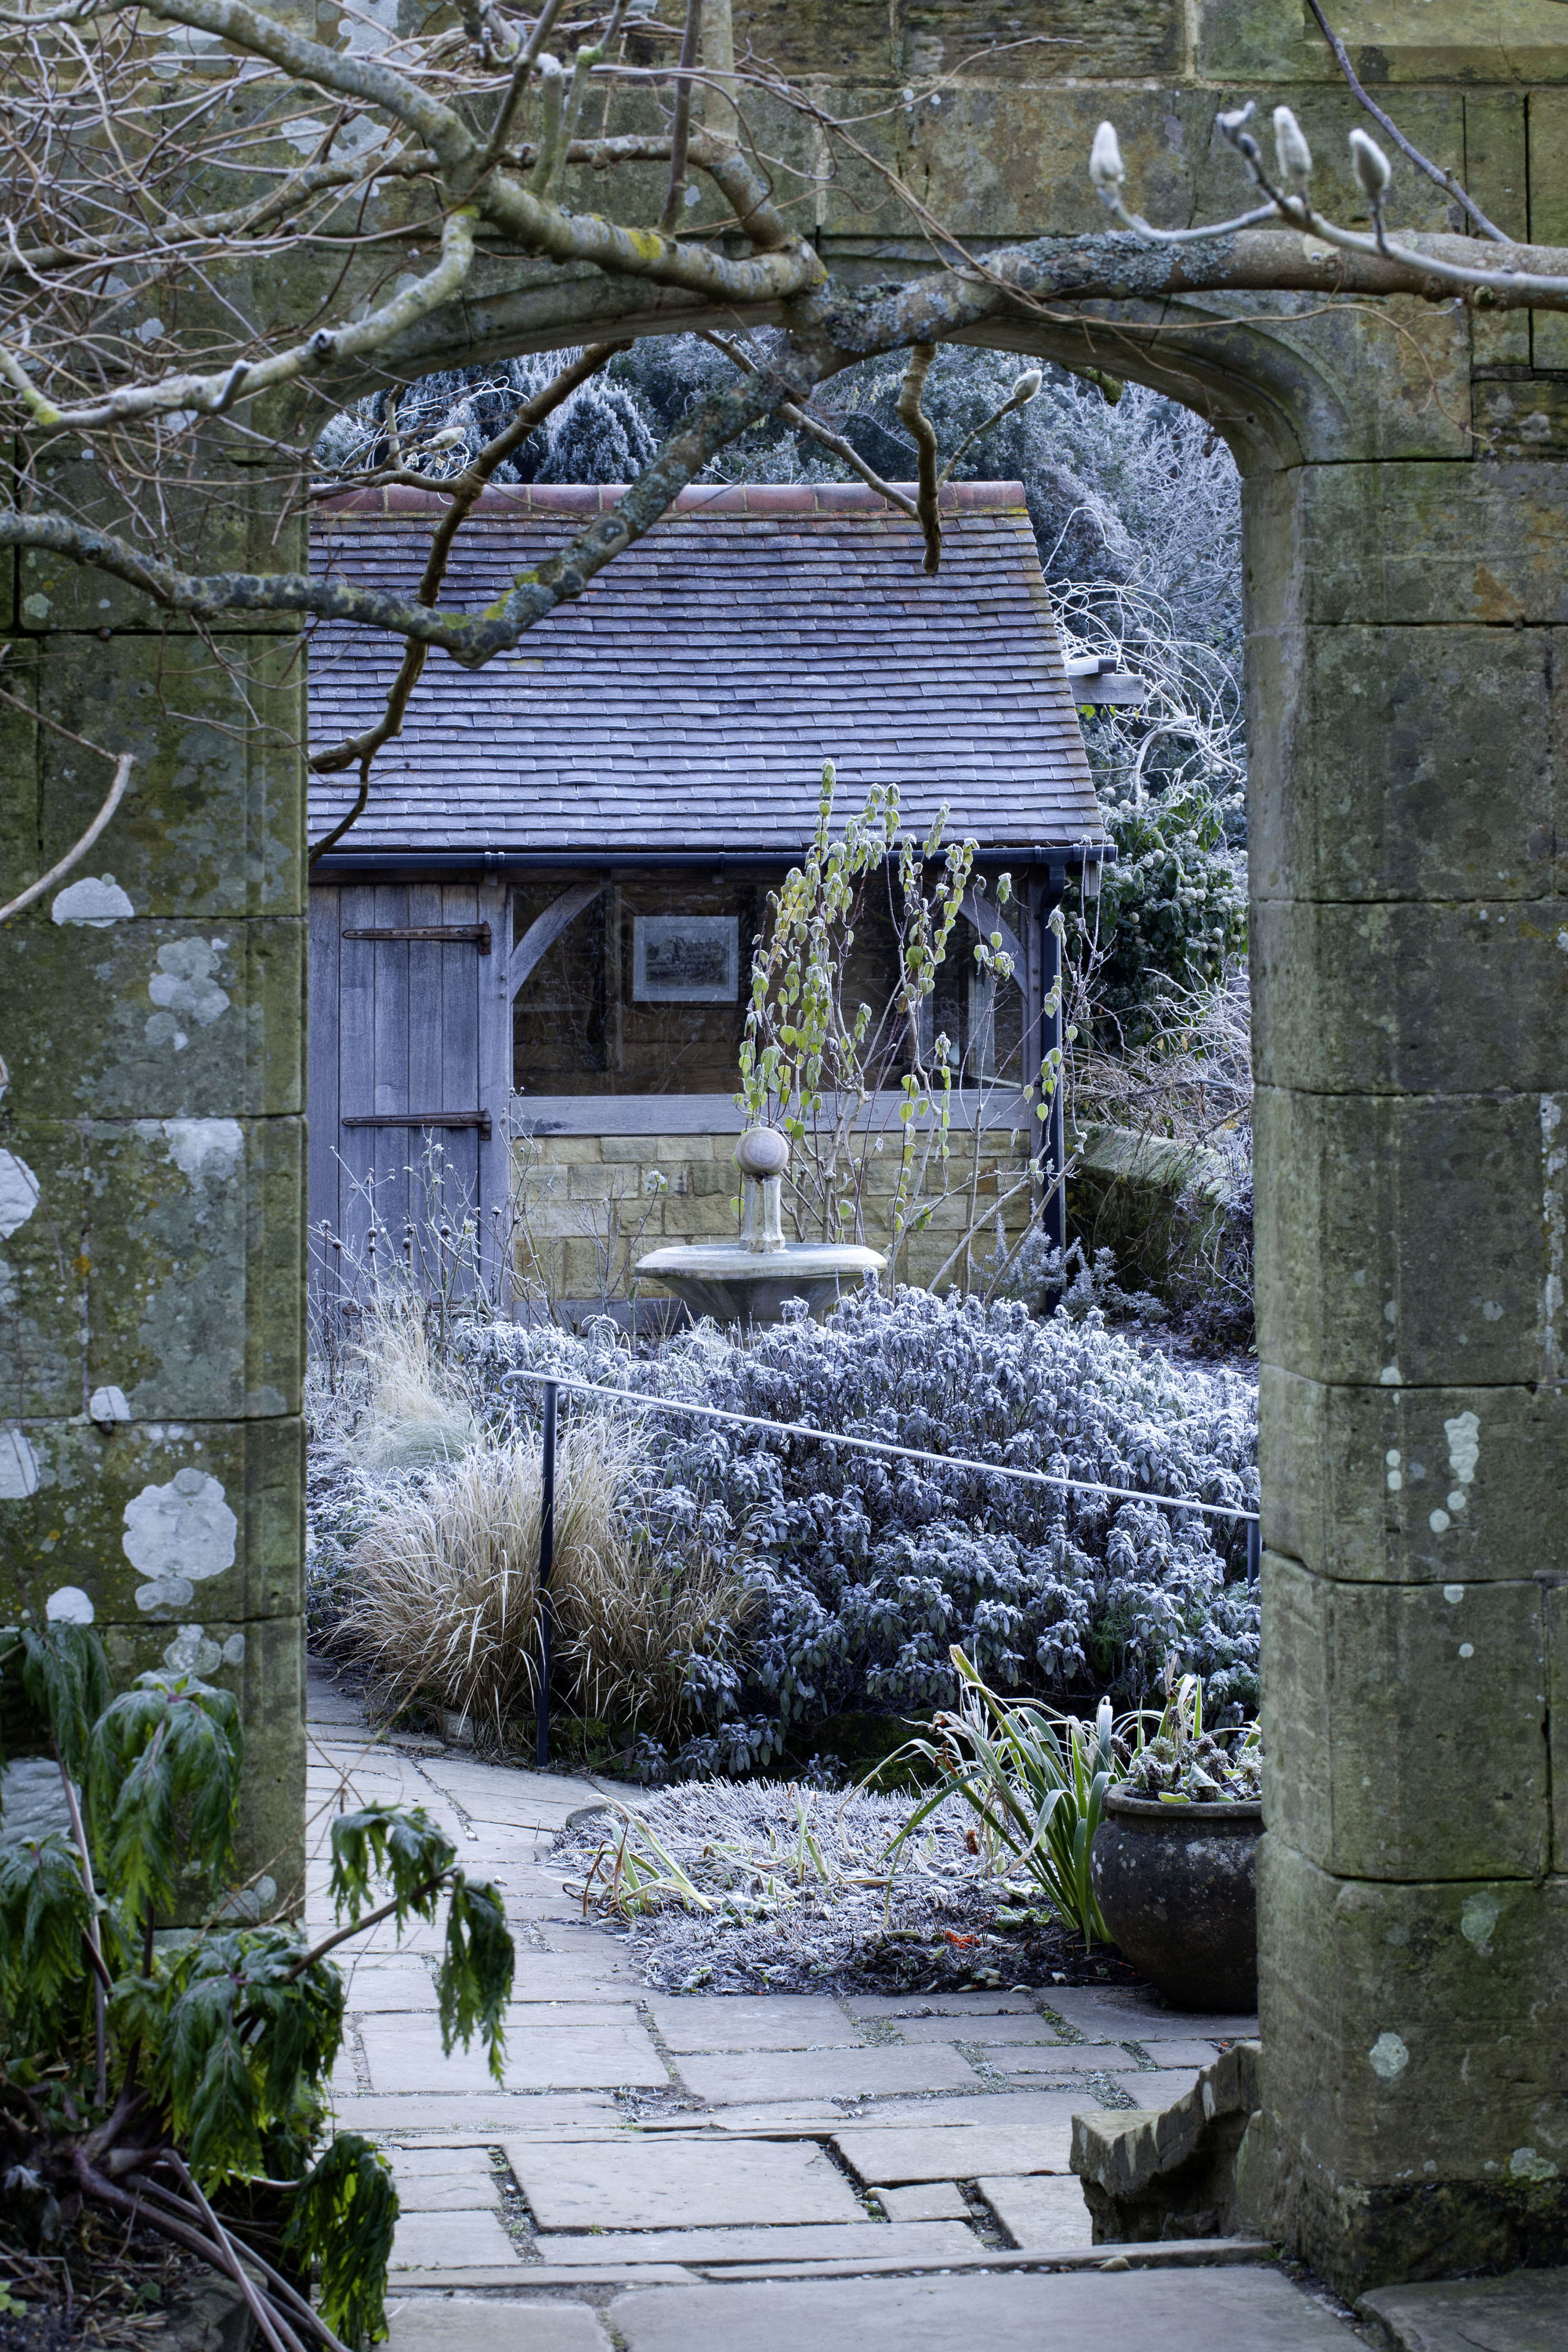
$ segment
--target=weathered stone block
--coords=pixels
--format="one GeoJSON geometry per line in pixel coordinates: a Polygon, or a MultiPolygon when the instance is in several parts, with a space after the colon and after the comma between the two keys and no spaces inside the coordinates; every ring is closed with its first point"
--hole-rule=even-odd
{"type": "Polygon", "coordinates": [[[0,1524],[13,1541],[8,1571],[23,1576],[13,1589],[21,1601],[40,1612],[55,1590],[67,1585],[87,1593],[99,1625],[164,1626],[166,1638],[207,1605],[234,1622],[299,1614],[302,1429],[299,1420],[94,1424],[80,1418],[28,1426],[39,1482],[34,1496],[0,1501],[0,1524]]]}
{"type": "Polygon", "coordinates": [[[6,1236],[0,1249],[0,1395],[4,1417],[79,1413],[84,1402],[82,1353],[84,1268],[80,1243],[86,1223],[86,1148],[79,1129],[62,1124],[6,1120],[0,1131],[0,1196],[4,1197],[6,1236]]]}
{"type": "Polygon", "coordinates": [[[26,929],[26,946],[7,985],[9,1108],[26,1116],[174,1118],[301,1112],[305,926],[300,919],[247,919],[222,928],[128,919],[100,928],[83,922],[53,923],[47,909],[26,929]],[[52,1013],[66,1002],[73,1006],[72,1053],[62,1056],[51,1034],[52,1013]]]}
{"type": "Polygon", "coordinates": [[[1260,1466],[1266,1544],[1323,1576],[1391,1583],[1472,1583],[1536,1574],[1568,1574],[1568,1517],[1557,1507],[1568,1454],[1568,1392],[1557,1385],[1467,1388],[1331,1386],[1264,1364],[1260,1382],[1260,1466]]]}
{"type": "Polygon", "coordinates": [[[1264,1361],[1310,1379],[1363,1386],[1524,1384],[1553,1377],[1562,1351],[1562,1297],[1548,1283],[1556,1227],[1542,1207],[1556,1147],[1552,1098],[1530,1096],[1375,1097],[1309,1096],[1260,1087],[1255,1107],[1259,1354],[1264,1361]]]}
{"type": "Polygon", "coordinates": [[[90,1337],[88,1370],[92,1386],[113,1384],[124,1391],[135,1417],[223,1417],[250,1411],[268,1415],[297,1410],[302,1370],[302,1123],[297,1120],[146,1120],[91,1131],[86,1278],[90,1337]]]}
{"type": "Polygon", "coordinates": [[[521,1148],[524,1155],[537,1154],[543,1165],[596,1164],[604,1157],[603,1139],[595,1136],[581,1135],[547,1134],[535,1138],[526,1139],[521,1148]]]}
{"type": "MultiPolygon", "coordinates": [[[[297,649],[264,637],[226,640],[226,656],[245,667],[237,680],[194,637],[158,650],[135,637],[95,638],[69,635],[47,637],[39,650],[36,691],[40,710],[112,756],[132,751],[137,762],[125,800],[86,866],[71,877],[111,875],[138,915],[224,923],[247,913],[276,917],[303,913],[303,818],[293,740],[304,733],[302,678],[297,649]]],[[[39,733],[37,752],[43,852],[50,862],[78,838],[100,806],[110,777],[106,765],[51,734],[39,733]]]]}
{"type": "Polygon", "coordinates": [[[1375,1885],[1330,1875],[1271,1830],[1259,1847],[1259,1909],[1265,2128],[1243,2151],[1245,2200],[1343,2288],[1521,2261],[1561,2259],[1568,2229],[1568,1879],[1375,1885]]]}
{"type": "Polygon", "coordinates": [[[574,1298],[598,1297],[604,1273],[602,1255],[594,1241],[579,1236],[564,1238],[548,1256],[552,1273],[555,1275],[559,1295],[574,1298]]]}
{"type": "Polygon", "coordinates": [[[1564,1077],[1561,1038],[1568,1028],[1568,954],[1558,941],[1563,926],[1555,903],[1327,905],[1264,898],[1254,908],[1250,931],[1257,1075],[1263,1083],[1321,1092],[1462,1093],[1498,1087],[1551,1092],[1564,1077]]]}
{"type": "Polygon", "coordinates": [[[1558,558],[1568,493],[1568,470],[1546,458],[1508,462],[1420,460],[1389,464],[1321,464],[1255,477],[1244,486],[1245,578],[1262,616],[1249,626],[1277,627],[1287,614],[1300,625],[1456,628],[1464,624],[1543,626],[1568,621],[1568,584],[1558,558]]]}
{"type": "Polygon", "coordinates": [[[1249,640],[1248,739],[1256,748],[1249,876],[1254,898],[1355,902],[1387,898],[1494,901],[1550,896],[1560,791],[1555,776],[1551,641],[1542,632],[1434,626],[1390,628],[1345,625],[1249,640]]]}
{"type": "Polygon", "coordinates": [[[673,1193],[665,1196],[661,1205],[662,1231],[667,1239],[738,1239],[738,1220],[726,1195],[681,1196],[673,1193]]]}
{"type": "Polygon", "coordinates": [[[611,1165],[574,1162],[570,1166],[566,1197],[571,1201],[597,1202],[640,1200],[644,1191],[643,1169],[630,1164],[611,1165]]]}
{"type": "Polygon", "coordinates": [[[1268,1820],[1293,1846],[1338,1876],[1407,1880],[1535,1877],[1549,1866],[1551,1847],[1545,1636],[1542,1589],[1531,1580],[1431,1586],[1336,1583],[1268,1554],[1264,1568],[1264,1738],[1269,1762],[1268,1820]]]}
{"type": "MultiPolygon", "coordinates": [[[[1359,0],[1332,18],[1364,79],[1398,83],[1445,81],[1526,84],[1568,79],[1568,44],[1551,0],[1511,0],[1506,21],[1474,8],[1465,0],[1431,0],[1413,7],[1398,0],[1359,0]]],[[[1286,79],[1300,74],[1326,75],[1332,66],[1313,28],[1289,0],[1203,0],[1199,15],[1198,70],[1220,79],[1286,79]]]]}
{"type": "Polygon", "coordinates": [[[1542,1575],[1547,1629],[1549,1679],[1549,1727],[1552,1758],[1553,1815],[1552,1869],[1561,1874],[1568,1869],[1568,1575],[1553,1570],[1542,1575]]]}

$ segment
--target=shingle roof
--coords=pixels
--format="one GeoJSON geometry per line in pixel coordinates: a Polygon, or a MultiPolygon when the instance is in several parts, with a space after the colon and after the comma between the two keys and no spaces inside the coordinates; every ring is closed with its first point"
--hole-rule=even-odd
{"type": "MultiPolygon", "coordinates": [[[[918,528],[868,488],[821,485],[687,490],[675,510],[508,654],[475,673],[432,651],[400,737],[375,761],[369,806],[342,846],[360,856],[458,849],[626,854],[639,849],[799,853],[815,823],[822,760],[837,761],[841,814],[874,782],[899,784],[907,825],[923,829],[946,800],[953,834],[1004,850],[1101,841],[1104,835],[1020,484],[961,483],[943,491],[944,542],[941,573],[926,577],[918,528]]],[[[489,491],[455,548],[442,603],[476,609],[617,500],[616,488],[531,486],[489,491]]],[[[396,488],[356,493],[322,510],[313,543],[318,571],[413,593],[440,502],[436,494],[396,488]]],[[[310,645],[311,740],[319,746],[364,728],[379,712],[402,648],[357,628],[325,626],[310,645]]],[[[354,780],[335,776],[313,781],[310,832],[318,837],[353,803],[354,780]]]]}

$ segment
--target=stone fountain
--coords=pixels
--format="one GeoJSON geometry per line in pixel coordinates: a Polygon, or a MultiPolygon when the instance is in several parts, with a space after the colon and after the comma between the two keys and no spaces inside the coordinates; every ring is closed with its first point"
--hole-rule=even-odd
{"type": "Polygon", "coordinates": [[[658,1249],[637,1262],[637,1277],[658,1282],[678,1296],[696,1316],[710,1316],[719,1323],[767,1324],[781,1321],[785,1302],[801,1298],[815,1318],[827,1313],[846,1289],[886,1269],[886,1256],[863,1245],[841,1243],[794,1244],[785,1241],[782,1228],[782,1181],[791,1156],[788,1139],[776,1129],[757,1126],[741,1135],[734,1156],[741,1171],[742,1217],[739,1240],[730,1243],[678,1244],[658,1249]]]}

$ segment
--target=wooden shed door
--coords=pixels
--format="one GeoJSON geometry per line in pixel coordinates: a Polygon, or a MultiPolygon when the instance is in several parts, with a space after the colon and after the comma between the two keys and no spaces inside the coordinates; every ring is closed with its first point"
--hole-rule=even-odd
{"type": "Polygon", "coordinates": [[[497,1242],[509,1181],[506,1128],[510,1088],[507,894],[500,882],[363,882],[312,887],[310,1027],[310,1216],[315,1279],[363,1288],[363,1272],[395,1257],[416,1273],[426,1287],[474,1288],[474,1244],[461,1238],[465,1219],[478,1219],[481,1278],[499,1300],[503,1275],[497,1242]]]}

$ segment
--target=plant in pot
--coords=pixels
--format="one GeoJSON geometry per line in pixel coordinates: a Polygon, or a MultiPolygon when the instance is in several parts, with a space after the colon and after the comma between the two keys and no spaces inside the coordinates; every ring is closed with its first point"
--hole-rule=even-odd
{"type": "Polygon", "coordinates": [[[1256,1724],[1235,1731],[1205,1729],[1200,1680],[1167,1673],[1166,1705],[1152,1737],[1140,1736],[1123,1774],[1105,1790],[1089,1856],[1092,1887],[1108,1932],[1128,1959],[1179,2006],[1196,2011],[1251,2011],[1257,2001],[1256,1856],[1261,1828],[1261,1749],[1256,1724]]]}

